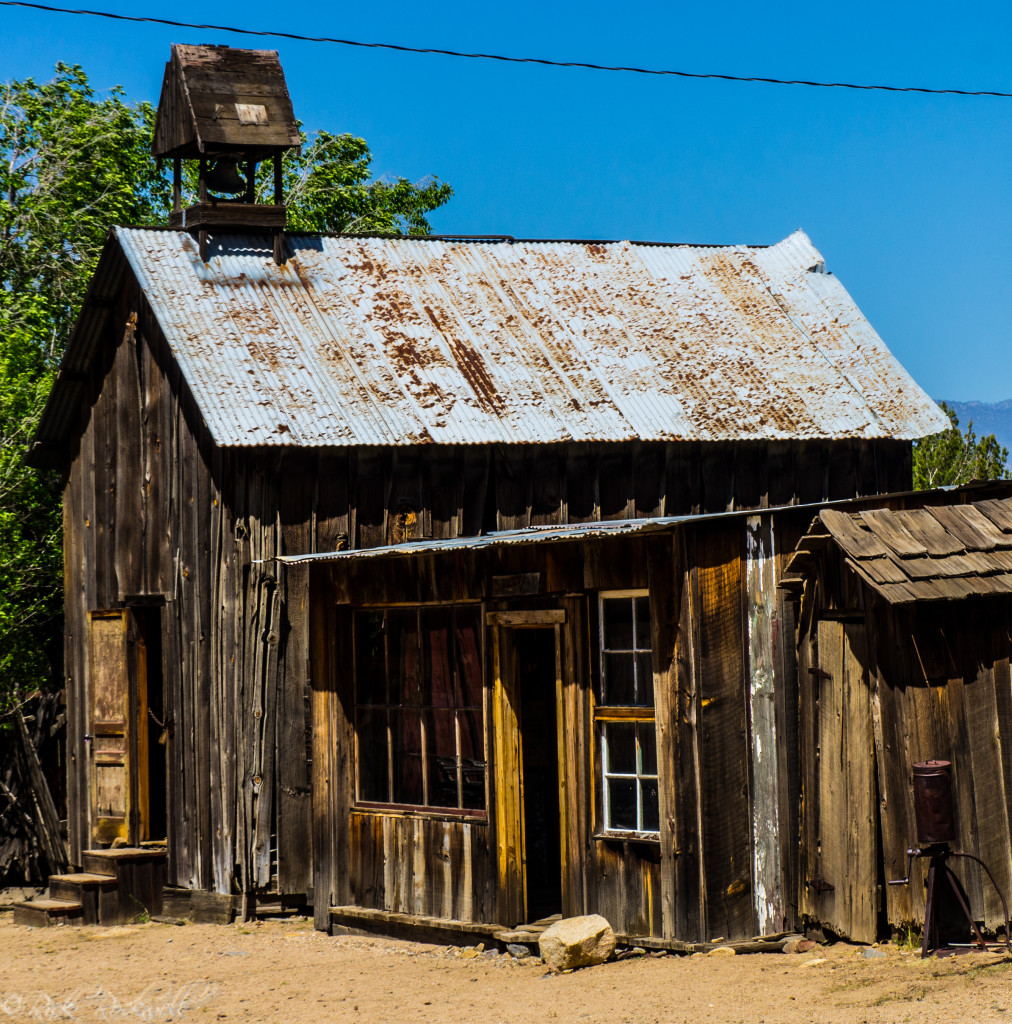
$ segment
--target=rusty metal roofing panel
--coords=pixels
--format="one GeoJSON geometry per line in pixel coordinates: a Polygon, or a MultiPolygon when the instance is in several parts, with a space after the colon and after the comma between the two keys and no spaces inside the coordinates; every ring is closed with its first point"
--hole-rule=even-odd
{"type": "Polygon", "coordinates": [[[772,247],[655,246],[625,242],[603,243],[288,236],[290,259],[280,267],[272,262],[268,237],[223,236],[204,265],[189,234],[118,228],[116,234],[218,445],[379,445],[700,439],[704,440],[881,437],[912,439],[948,428],[948,420],[896,361],[801,231],[772,247]]]}

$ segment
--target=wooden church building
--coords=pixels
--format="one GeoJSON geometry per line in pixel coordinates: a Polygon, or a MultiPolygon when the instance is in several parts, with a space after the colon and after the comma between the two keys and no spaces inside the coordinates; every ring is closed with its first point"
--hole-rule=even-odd
{"type": "Polygon", "coordinates": [[[770,246],[454,237],[363,237],[285,233],[281,186],[270,205],[255,202],[250,175],[299,141],[276,53],[176,45],[166,72],[154,155],[200,162],[200,197],[165,229],[112,229],[36,436],[34,460],[63,469],[71,860],[112,843],[166,843],[166,884],[251,910],[265,899],[312,905],[318,927],[388,918],[486,934],[556,913],[602,912],[620,934],[679,940],[744,937],[790,928],[798,919],[798,713],[793,606],[778,585],[783,557],[810,526],[813,505],[910,488],[911,440],[947,428],[948,420],[899,365],[802,231],[770,246]]]}

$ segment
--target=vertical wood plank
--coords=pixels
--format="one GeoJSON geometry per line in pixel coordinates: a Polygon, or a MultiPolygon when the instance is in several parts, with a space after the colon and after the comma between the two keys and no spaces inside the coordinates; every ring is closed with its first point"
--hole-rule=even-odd
{"type": "Polygon", "coordinates": [[[698,613],[701,725],[702,846],[706,881],[706,914],[710,937],[746,938],[756,933],[752,896],[748,777],[748,747],[743,659],[742,582],[742,538],[737,523],[710,530],[700,536],[698,546],[699,609],[698,613]]]}
{"type": "Polygon", "coordinates": [[[757,918],[759,935],[773,934],[783,930],[786,917],[786,909],[783,897],[783,872],[781,863],[780,808],[781,797],[778,758],[779,741],[776,722],[773,634],[776,609],[772,523],[769,517],[749,516],[746,522],[746,567],[745,576],[748,649],[752,843],[753,904],[757,918]]]}
{"type": "Polygon", "coordinates": [[[676,859],[684,855],[678,848],[678,776],[676,771],[678,719],[677,665],[675,655],[675,645],[680,600],[681,566],[676,564],[672,537],[666,536],[652,544],[648,558],[654,700],[658,766],[660,843],[659,892],[661,934],[668,939],[676,937],[678,890],[676,884],[676,859]]]}

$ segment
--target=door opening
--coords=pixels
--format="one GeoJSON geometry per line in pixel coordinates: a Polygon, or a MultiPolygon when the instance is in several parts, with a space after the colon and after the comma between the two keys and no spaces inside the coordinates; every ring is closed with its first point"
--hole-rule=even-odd
{"type": "Polygon", "coordinates": [[[161,624],[162,610],[160,606],[132,607],[145,663],[146,691],[146,706],[138,706],[138,730],[147,730],[147,770],[139,772],[139,780],[146,781],[147,793],[140,801],[142,808],[146,803],[147,813],[141,824],[141,840],[159,841],[167,838],[167,757],[170,723],[167,718],[164,697],[161,624]]]}
{"type": "Polygon", "coordinates": [[[166,795],[167,765],[164,720],[164,694],[162,664],[161,609],[155,606],[89,611],[88,735],[90,751],[92,841],[102,847],[121,839],[130,845],[166,838],[166,795]]]}
{"type": "Polygon", "coordinates": [[[516,687],[520,700],[519,726],[522,746],[523,820],[526,867],[526,901],[528,922],[562,912],[561,828],[557,725],[555,629],[516,629],[516,687]]]}

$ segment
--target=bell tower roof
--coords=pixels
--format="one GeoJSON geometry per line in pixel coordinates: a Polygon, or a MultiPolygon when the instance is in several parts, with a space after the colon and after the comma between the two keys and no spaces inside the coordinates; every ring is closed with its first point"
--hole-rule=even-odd
{"type": "Polygon", "coordinates": [[[166,64],[151,151],[156,158],[200,158],[242,153],[245,158],[258,160],[280,150],[300,147],[301,142],[290,98],[277,51],[236,49],[226,46],[172,44],[170,61],[166,64]]]}

